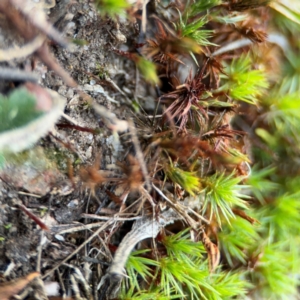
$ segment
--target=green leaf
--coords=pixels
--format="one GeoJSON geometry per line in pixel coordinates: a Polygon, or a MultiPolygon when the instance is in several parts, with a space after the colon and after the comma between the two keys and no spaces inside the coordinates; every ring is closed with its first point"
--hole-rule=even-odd
{"type": "MultiPolygon", "coordinates": [[[[162,292],[164,291],[157,288],[153,288],[145,290],[134,291],[134,289],[130,288],[127,292],[126,289],[123,284],[120,295],[119,294],[118,299],[123,300],[164,300],[175,299],[179,299],[182,297],[179,295],[173,295],[167,296],[162,292]]],[[[174,292],[174,290],[171,291],[174,292]]]]}
{"type": "Polygon", "coordinates": [[[255,131],[255,132],[257,135],[258,136],[266,142],[269,146],[274,147],[278,144],[278,140],[276,136],[273,135],[266,130],[262,128],[257,128],[255,131]]]}
{"type": "MultiPolygon", "coordinates": [[[[300,140],[300,100],[299,91],[291,94],[286,94],[281,90],[275,92],[264,101],[270,105],[269,110],[265,115],[265,119],[276,128],[275,134],[269,133],[270,137],[266,138],[271,144],[274,148],[282,138],[284,139],[288,136],[291,140],[294,139],[297,144],[300,140]],[[274,136],[271,138],[272,134],[274,136]]],[[[264,133],[261,129],[259,133],[263,139],[267,134],[264,129],[264,133]],[[262,137],[262,133],[265,135],[262,137]]]]}
{"type": "Polygon", "coordinates": [[[22,88],[13,91],[7,98],[0,95],[0,150],[3,156],[9,155],[9,152],[15,153],[29,148],[43,136],[47,133],[61,115],[62,112],[65,106],[65,99],[60,96],[55,92],[49,90],[45,92],[50,99],[51,103],[51,108],[46,112],[41,112],[36,109],[36,101],[34,97],[24,89],[22,88]]]}
{"type": "Polygon", "coordinates": [[[5,158],[4,154],[0,152],[0,170],[4,167],[6,159],[5,158]]]}
{"type": "Polygon", "coordinates": [[[16,89],[7,97],[0,95],[0,133],[8,130],[17,128],[25,125],[31,121],[37,118],[43,114],[43,112],[36,110],[36,98],[25,89],[21,88],[22,89],[16,89]]]}
{"type": "Polygon", "coordinates": [[[214,20],[221,23],[229,24],[233,24],[244,21],[248,18],[248,16],[247,14],[235,13],[231,13],[230,15],[222,16],[218,15],[214,16],[212,16],[213,20],[214,20]]]}
{"type": "Polygon", "coordinates": [[[228,147],[226,150],[232,157],[231,161],[237,164],[244,162],[250,163],[251,162],[248,156],[248,155],[242,153],[237,149],[228,147]]]}
{"type": "Polygon", "coordinates": [[[272,1],[270,5],[273,9],[277,11],[284,16],[293,22],[294,22],[300,25],[300,8],[299,1],[297,0],[280,0],[276,1],[272,1]]]}

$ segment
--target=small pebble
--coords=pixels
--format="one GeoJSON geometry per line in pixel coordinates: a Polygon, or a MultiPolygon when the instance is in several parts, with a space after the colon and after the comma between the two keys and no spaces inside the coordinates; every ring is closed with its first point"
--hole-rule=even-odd
{"type": "Polygon", "coordinates": [[[92,146],[90,146],[87,150],[85,154],[86,158],[89,159],[91,158],[92,154],[92,146]]]}
{"type": "Polygon", "coordinates": [[[103,87],[100,85],[95,85],[94,88],[94,92],[101,93],[105,92],[104,91],[103,87]]]}
{"type": "Polygon", "coordinates": [[[58,241],[60,241],[64,242],[65,240],[63,236],[58,234],[56,234],[55,237],[58,241]]]}
{"type": "Polygon", "coordinates": [[[73,209],[77,208],[79,204],[79,200],[77,199],[73,199],[75,200],[70,201],[67,206],[70,208],[74,208],[73,209]]]}
{"type": "Polygon", "coordinates": [[[49,241],[46,236],[43,236],[41,243],[41,245],[44,245],[48,243],[49,241]]]}

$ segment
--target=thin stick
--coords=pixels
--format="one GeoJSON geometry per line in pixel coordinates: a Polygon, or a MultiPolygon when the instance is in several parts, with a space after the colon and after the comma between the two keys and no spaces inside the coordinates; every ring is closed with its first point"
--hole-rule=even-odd
{"type": "Polygon", "coordinates": [[[59,263],[45,274],[45,275],[42,276],[42,280],[43,279],[47,277],[60,267],[61,265],[65,263],[76,254],[88,243],[93,240],[94,236],[95,237],[102,231],[114,222],[111,220],[105,223],[97,230],[83,243],[74,251],[59,263]]]}
{"type": "Polygon", "coordinates": [[[147,15],[147,11],[146,7],[149,1],[150,0],[144,0],[143,3],[142,18],[142,32],[145,33],[146,31],[147,15]]]}
{"type": "MultiPolygon", "coordinates": [[[[195,223],[195,220],[190,217],[187,213],[186,211],[187,209],[188,208],[184,207],[178,203],[169,199],[164,193],[153,184],[152,183],[153,188],[169,203],[171,207],[177,211],[181,216],[185,218],[187,223],[194,229],[197,229],[194,223],[195,223]]],[[[204,218],[202,217],[201,216],[201,221],[202,219],[205,223],[210,224],[210,222],[204,218]]],[[[199,215],[196,216],[200,217],[199,215]]]]}
{"type": "Polygon", "coordinates": [[[106,252],[106,255],[109,261],[112,261],[113,257],[112,259],[112,255],[107,245],[108,245],[108,243],[106,244],[104,240],[99,236],[98,237],[98,238],[101,243],[103,247],[106,252]]]}
{"type": "Polygon", "coordinates": [[[193,209],[189,208],[188,207],[188,211],[189,211],[197,217],[203,221],[208,224],[210,224],[209,220],[205,219],[205,218],[194,211],[193,209]]]}
{"type": "Polygon", "coordinates": [[[94,223],[85,225],[71,225],[72,227],[64,225],[53,226],[51,229],[52,233],[56,234],[60,234],[71,233],[80,231],[94,228],[99,226],[103,224],[103,222],[96,222],[98,223],[94,223]],[[63,228],[67,227],[69,228],[59,230],[59,229],[63,227],[63,228]]]}
{"type": "Polygon", "coordinates": [[[38,217],[29,210],[25,206],[21,204],[20,206],[19,204],[19,208],[30,218],[38,225],[44,230],[49,231],[49,229],[47,225],[38,217]]]}
{"type": "Polygon", "coordinates": [[[30,193],[19,191],[18,194],[25,195],[37,198],[41,198],[42,196],[31,193],[30,193]]]}
{"type": "Polygon", "coordinates": [[[128,128],[128,123],[127,121],[118,119],[115,114],[114,114],[107,109],[105,107],[94,102],[90,102],[97,113],[102,117],[104,122],[108,128],[115,132],[123,132],[127,130],[128,128]]]}
{"type": "Polygon", "coordinates": [[[36,52],[37,56],[42,60],[42,62],[55,72],[56,74],[60,76],[69,87],[77,87],[77,83],[69,74],[57,61],[53,55],[50,51],[48,46],[45,42],[36,52]]]}
{"type": "Polygon", "coordinates": [[[75,120],[66,114],[64,113],[62,113],[62,117],[64,118],[71,123],[75,125],[79,125],[79,123],[75,120]]]}
{"type": "Polygon", "coordinates": [[[131,104],[131,100],[128,97],[119,87],[109,76],[105,76],[105,81],[109,82],[114,88],[115,89],[125,98],[127,102],[131,104]]]}
{"type": "Polygon", "coordinates": [[[38,252],[37,259],[36,271],[40,273],[41,265],[41,258],[43,245],[42,244],[44,236],[44,232],[42,229],[40,239],[40,244],[37,251],[38,252]]]}
{"type": "Polygon", "coordinates": [[[62,294],[63,298],[64,300],[66,296],[66,291],[64,283],[60,272],[58,271],[60,270],[56,270],[56,273],[57,271],[59,281],[63,295],[62,294]]]}
{"type": "Polygon", "coordinates": [[[151,190],[150,179],[145,162],[144,158],[137,136],[136,130],[132,120],[128,120],[129,130],[131,134],[132,140],[133,143],[136,151],[136,157],[140,165],[146,184],[147,190],[149,191],[151,190]]]}
{"type": "Polygon", "coordinates": [[[1,67],[0,70],[0,79],[3,80],[9,80],[16,81],[25,82],[27,81],[36,83],[39,79],[37,75],[31,72],[24,71],[22,70],[4,67],[1,67]]]}
{"type": "Polygon", "coordinates": [[[142,218],[142,216],[132,217],[124,218],[120,217],[108,216],[110,217],[104,216],[100,216],[92,214],[83,213],[82,212],[81,217],[86,218],[96,219],[101,220],[111,220],[113,219],[115,221],[128,221],[137,220],[142,218]]]}

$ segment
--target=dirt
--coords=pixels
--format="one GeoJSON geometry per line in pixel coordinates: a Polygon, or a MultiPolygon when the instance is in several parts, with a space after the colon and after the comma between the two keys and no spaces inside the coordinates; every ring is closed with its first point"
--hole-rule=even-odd
{"type": "MultiPolygon", "coordinates": [[[[36,271],[40,272],[44,283],[44,289],[32,288],[34,281],[22,287],[21,299],[43,299],[47,296],[59,297],[63,295],[76,295],[76,287],[81,290],[82,299],[91,299],[101,294],[96,288],[111,259],[109,245],[113,248],[122,238],[122,233],[111,239],[112,233],[110,228],[101,235],[102,239],[110,242],[104,247],[99,239],[94,240],[56,269],[53,269],[64,259],[70,255],[85,241],[93,227],[87,230],[73,230],[77,226],[85,226],[101,221],[83,218],[83,213],[95,214],[103,211],[106,217],[116,212],[116,207],[105,191],[109,186],[93,189],[78,176],[80,169],[94,164],[98,157],[102,168],[123,160],[125,149],[112,130],[108,129],[103,120],[79,94],[76,89],[68,86],[55,72],[50,70],[43,62],[31,55],[24,58],[10,61],[1,65],[18,68],[33,65],[33,72],[39,76],[39,84],[45,88],[56,91],[67,100],[64,113],[71,118],[71,122],[62,117],[46,137],[42,138],[35,147],[22,158],[6,165],[1,173],[0,186],[0,276],[1,282],[11,282],[36,271]],[[21,204],[40,218],[49,229],[45,231],[30,216],[20,209],[21,204]],[[74,124],[90,131],[76,130],[74,124]],[[50,284],[55,285],[48,291],[50,284]],[[84,257],[90,257],[91,262],[84,257]],[[67,123],[70,128],[64,127],[67,123]]],[[[114,53],[112,47],[127,50],[137,37],[135,25],[125,20],[114,21],[105,17],[100,17],[92,2],[82,1],[57,0],[53,7],[53,1],[46,1],[45,7],[49,12],[49,19],[66,39],[81,40],[85,45],[73,45],[72,52],[49,41],[51,51],[60,64],[78,84],[83,91],[122,120],[129,118],[128,99],[154,101],[144,88],[140,87],[134,63],[114,53]],[[123,95],[111,84],[110,79],[122,90],[123,95]]],[[[2,23],[0,35],[2,48],[9,48],[13,45],[24,43],[23,39],[2,23]]],[[[1,92],[7,93],[12,90],[12,85],[1,83],[1,92]]],[[[120,222],[115,230],[123,224],[120,222]]]]}

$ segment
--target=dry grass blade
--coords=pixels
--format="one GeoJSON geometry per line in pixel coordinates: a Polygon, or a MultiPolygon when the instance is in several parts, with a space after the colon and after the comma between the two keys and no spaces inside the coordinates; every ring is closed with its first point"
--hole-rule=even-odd
{"type": "Polygon", "coordinates": [[[203,230],[202,233],[202,241],[204,246],[206,250],[208,255],[208,259],[210,272],[214,272],[214,271],[217,267],[219,265],[220,259],[220,253],[219,249],[217,245],[213,243],[203,230]]]}
{"type": "MultiPolygon", "coordinates": [[[[119,221],[123,222],[126,221],[130,221],[137,220],[142,218],[142,216],[130,217],[118,217],[114,216],[110,217],[106,216],[100,216],[92,214],[88,214],[85,213],[81,214],[81,217],[86,218],[100,220],[111,220],[113,217],[114,221],[119,221]]],[[[90,225],[86,225],[84,226],[88,226],[90,225]]],[[[94,224],[89,224],[92,225],[94,224]]]]}
{"type": "Polygon", "coordinates": [[[251,224],[253,225],[255,223],[259,223],[259,221],[253,218],[248,215],[243,211],[238,209],[232,209],[233,213],[236,215],[237,215],[246,220],[251,224]]]}
{"type": "Polygon", "coordinates": [[[242,39],[235,41],[231,42],[218,49],[210,55],[213,57],[220,55],[224,53],[228,52],[241,48],[252,45],[253,42],[249,39],[248,39],[244,38],[246,39],[242,39]]]}
{"type": "Polygon", "coordinates": [[[127,130],[129,125],[128,126],[128,122],[123,120],[119,120],[116,116],[116,115],[111,112],[104,107],[96,103],[92,103],[93,107],[98,114],[103,118],[103,120],[108,128],[115,132],[123,132],[127,130]]]}

